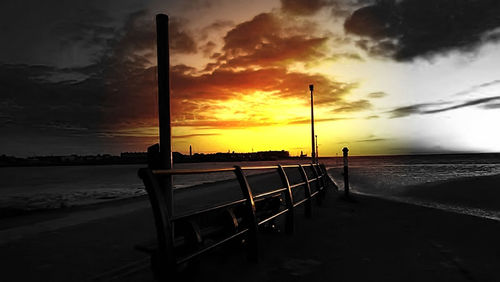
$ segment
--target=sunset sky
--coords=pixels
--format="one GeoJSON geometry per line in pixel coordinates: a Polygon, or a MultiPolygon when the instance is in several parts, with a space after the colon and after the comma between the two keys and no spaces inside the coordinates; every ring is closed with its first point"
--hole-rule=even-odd
{"type": "Polygon", "coordinates": [[[320,156],[335,156],[346,145],[354,155],[466,152],[500,152],[500,57],[500,0],[380,0],[279,0],[251,1],[229,0],[167,1],[95,0],[56,1],[19,0],[1,2],[0,11],[0,154],[20,156],[111,153],[116,154],[126,151],[145,151],[148,146],[157,142],[156,36],[154,18],[157,13],[170,15],[170,29],[173,150],[188,154],[190,144],[195,152],[243,152],[285,149],[295,156],[302,151],[310,156],[310,105],[308,85],[315,84],[315,114],[320,156]]]}

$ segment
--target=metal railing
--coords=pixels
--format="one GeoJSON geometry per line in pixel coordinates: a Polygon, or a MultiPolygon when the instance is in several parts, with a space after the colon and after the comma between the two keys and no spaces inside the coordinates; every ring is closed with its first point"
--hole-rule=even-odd
{"type": "Polygon", "coordinates": [[[165,279],[168,274],[176,273],[177,266],[185,263],[214,248],[238,237],[245,236],[246,250],[248,259],[254,261],[258,260],[258,228],[282,215],[286,215],[285,222],[285,233],[293,233],[294,225],[294,208],[304,204],[306,217],[311,217],[311,199],[317,197],[321,203],[321,197],[324,193],[327,186],[327,180],[331,181],[324,165],[316,164],[308,164],[306,165],[286,165],[224,168],[212,169],[171,169],[167,170],[143,168],[139,170],[139,176],[143,181],[150,201],[154,216],[157,236],[157,245],[152,248],[139,247],[139,249],[150,253],[153,271],[158,279],[165,279]],[[162,177],[174,175],[217,173],[222,172],[233,172],[240,186],[242,198],[234,201],[222,203],[209,207],[183,213],[175,216],[171,214],[172,203],[167,203],[171,198],[165,195],[167,191],[162,185],[162,177]],[[270,170],[278,173],[281,181],[281,187],[268,191],[254,194],[244,171],[270,170]],[[222,228],[227,231],[227,225],[223,228],[219,226],[202,229],[193,219],[210,213],[223,211],[232,226],[232,232],[221,232],[222,228]],[[285,169],[293,168],[297,169],[302,181],[291,185],[285,169]],[[211,234],[224,234],[214,242],[208,245],[203,244],[204,237],[211,234]],[[294,202],[293,190],[304,186],[304,198],[294,202]],[[276,208],[276,203],[280,206],[283,201],[285,205],[284,209],[276,208]],[[189,251],[178,252],[181,245],[189,251]],[[184,226],[182,232],[177,232],[179,226],[184,226]],[[309,176],[305,171],[309,169],[309,176]]]}

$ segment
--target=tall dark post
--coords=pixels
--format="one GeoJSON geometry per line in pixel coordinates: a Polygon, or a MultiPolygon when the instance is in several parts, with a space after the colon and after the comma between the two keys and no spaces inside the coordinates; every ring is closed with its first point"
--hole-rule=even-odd
{"type": "Polygon", "coordinates": [[[318,137],[319,136],[315,135],[316,149],[315,154],[316,152],[316,163],[320,162],[319,161],[318,158],[319,158],[318,143],[318,137]]]}
{"type": "Polygon", "coordinates": [[[192,147],[190,144],[189,151],[189,156],[192,157],[192,147]]]}
{"type": "Polygon", "coordinates": [[[349,197],[349,185],[348,166],[348,151],[349,151],[347,147],[345,147],[342,149],[343,153],[343,160],[344,166],[343,170],[344,182],[344,192],[346,197],[349,197]]]}
{"type": "MultiPolygon", "coordinates": [[[[159,129],[160,159],[160,164],[162,169],[173,169],[172,156],[171,129],[170,98],[170,86],[169,67],[170,67],[169,54],[168,16],[163,14],[156,15],[157,35],[157,63],[158,85],[159,129]]],[[[172,215],[173,210],[172,199],[172,176],[166,176],[164,184],[165,186],[167,205],[172,215]]]]}
{"type": "Polygon", "coordinates": [[[312,148],[311,153],[311,157],[312,163],[316,163],[315,144],[315,140],[314,135],[315,137],[314,130],[314,114],[313,105],[314,107],[313,92],[314,88],[313,84],[310,84],[309,86],[311,97],[311,136],[312,142],[311,144],[312,148]]]}

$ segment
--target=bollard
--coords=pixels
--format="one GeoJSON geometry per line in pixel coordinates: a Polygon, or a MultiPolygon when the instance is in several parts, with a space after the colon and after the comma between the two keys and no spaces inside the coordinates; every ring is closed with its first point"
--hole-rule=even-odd
{"type": "Polygon", "coordinates": [[[341,150],[343,151],[343,156],[344,170],[343,174],[344,178],[344,189],[345,197],[349,197],[349,185],[348,166],[348,151],[349,151],[347,147],[345,147],[341,150]]]}

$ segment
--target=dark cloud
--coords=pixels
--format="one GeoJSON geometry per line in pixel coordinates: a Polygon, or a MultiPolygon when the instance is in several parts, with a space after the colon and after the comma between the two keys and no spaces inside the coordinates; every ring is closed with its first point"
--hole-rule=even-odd
{"type": "Polygon", "coordinates": [[[480,106],[484,109],[500,109],[500,103],[491,103],[487,104],[480,106]]]}
{"type": "Polygon", "coordinates": [[[494,97],[490,97],[471,100],[461,103],[460,104],[442,108],[422,111],[423,114],[430,114],[453,110],[472,106],[486,104],[493,101],[497,101],[500,100],[500,96],[496,96],[494,97]]]}
{"type": "Polygon", "coordinates": [[[415,114],[419,114],[422,113],[423,109],[426,107],[435,105],[436,104],[428,103],[424,103],[420,104],[417,104],[408,106],[400,107],[399,107],[388,112],[391,114],[391,118],[397,118],[404,117],[415,114]]]}
{"type": "Polygon", "coordinates": [[[108,44],[121,34],[125,17],[133,10],[139,10],[143,3],[135,3],[131,0],[118,1],[114,0],[109,1],[103,6],[102,1],[92,0],[76,0],[69,2],[54,0],[42,1],[26,0],[21,2],[2,1],[0,9],[0,37],[9,44],[0,44],[0,62],[14,64],[46,65],[60,68],[77,67],[82,67],[94,64],[98,59],[108,52],[108,44]]]}
{"type": "Polygon", "coordinates": [[[0,115],[10,117],[8,126],[2,130],[15,130],[18,134],[21,128],[26,132],[33,131],[42,135],[46,134],[63,133],[69,135],[75,135],[95,129],[95,125],[99,124],[102,116],[101,114],[109,105],[103,102],[103,91],[98,91],[104,88],[103,82],[91,79],[76,84],[65,82],[54,83],[34,78],[42,76],[48,71],[55,71],[49,67],[17,65],[0,65],[0,81],[2,96],[0,103],[0,115]]]}
{"type": "Polygon", "coordinates": [[[363,61],[363,59],[358,53],[348,52],[344,52],[340,53],[335,53],[331,55],[330,55],[329,59],[333,61],[336,61],[342,59],[348,59],[352,60],[363,61]]]}
{"type": "Polygon", "coordinates": [[[290,22],[283,18],[273,13],[262,13],[250,20],[239,24],[227,32],[224,38],[224,45],[221,53],[213,57],[218,61],[207,65],[206,71],[212,71],[218,68],[236,68],[282,66],[299,62],[308,63],[325,57],[325,50],[328,39],[326,36],[317,36],[316,25],[308,21],[304,21],[290,22]]]}
{"type": "Polygon", "coordinates": [[[214,6],[212,5],[218,5],[220,2],[220,0],[191,0],[187,1],[181,1],[181,3],[183,10],[199,10],[208,9],[212,7],[214,6]]]}
{"type": "Polygon", "coordinates": [[[355,112],[360,111],[367,110],[372,108],[372,104],[367,100],[364,99],[355,101],[350,102],[346,101],[341,101],[335,104],[339,104],[339,106],[334,109],[333,112],[355,112]]]}
{"type": "Polygon", "coordinates": [[[359,143],[374,142],[378,142],[390,140],[391,139],[383,138],[378,138],[375,136],[371,136],[365,139],[361,139],[353,141],[353,143],[359,143]]]}
{"type": "Polygon", "coordinates": [[[335,18],[344,18],[350,15],[351,11],[361,5],[365,5],[374,1],[370,0],[281,0],[281,10],[285,13],[287,13],[292,15],[309,16],[313,15],[322,9],[330,9],[331,15],[335,18]]]}
{"type": "Polygon", "coordinates": [[[218,136],[222,134],[214,133],[202,133],[200,134],[196,134],[178,135],[173,135],[172,138],[177,139],[181,139],[195,137],[199,137],[214,136],[218,136]]]}
{"type": "Polygon", "coordinates": [[[330,1],[326,0],[281,0],[281,7],[284,12],[293,14],[298,15],[310,15],[314,14],[324,7],[328,6],[330,1]]]}
{"type": "Polygon", "coordinates": [[[474,106],[479,106],[484,109],[496,109],[497,103],[491,103],[500,100],[500,96],[494,96],[492,97],[480,98],[457,103],[454,105],[442,107],[446,104],[450,104],[450,102],[430,103],[417,104],[409,106],[402,107],[389,111],[391,118],[395,118],[404,117],[411,115],[418,114],[433,114],[463,108],[474,106]]]}
{"type": "Polygon", "coordinates": [[[500,26],[500,2],[495,0],[442,0],[438,1],[432,0],[387,0],[385,1],[377,1],[375,4],[358,9],[345,21],[344,26],[347,33],[357,35],[362,38],[357,41],[357,45],[372,54],[380,56],[391,57],[399,61],[407,61],[419,57],[426,57],[455,50],[464,51],[470,51],[486,42],[498,39],[497,33],[493,31],[500,26]]]}
{"type": "Polygon", "coordinates": [[[388,95],[387,94],[387,93],[380,91],[376,92],[373,92],[368,94],[367,96],[370,98],[382,98],[388,95]]]}
{"type": "Polygon", "coordinates": [[[205,57],[210,57],[213,55],[214,51],[215,47],[216,49],[216,45],[214,42],[210,41],[208,41],[208,42],[198,48],[201,50],[205,57]]]}
{"type": "MultiPolygon", "coordinates": [[[[315,121],[314,119],[315,123],[328,122],[336,121],[347,120],[351,118],[346,118],[340,117],[338,118],[316,118],[315,121]]],[[[288,124],[310,124],[311,122],[311,120],[306,118],[302,119],[298,119],[288,122],[288,124]]]]}
{"type": "Polygon", "coordinates": [[[457,96],[472,94],[478,91],[488,87],[500,84],[500,80],[494,80],[492,81],[491,81],[475,85],[463,91],[456,93],[457,96]]]}
{"type": "Polygon", "coordinates": [[[171,18],[169,25],[170,49],[174,52],[190,54],[197,52],[197,45],[194,39],[194,35],[190,31],[185,28],[187,22],[177,18],[171,18]]]}
{"type": "Polygon", "coordinates": [[[234,22],[233,21],[223,20],[217,20],[200,30],[200,38],[201,40],[205,40],[208,38],[209,34],[213,32],[217,32],[234,26],[234,22]]]}
{"type": "Polygon", "coordinates": [[[265,119],[257,120],[259,119],[243,120],[225,120],[203,119],[196,119],[194,120],[181,120],[177,121],[172,125],[177,126],[185,126],[200,129],[241,129],[253,127],[257,127],[278,125],[278,122],[273,122],[265,119]]]}
{"type": "MultiPolygon", "coordinates": [[[[140,10],[129,14],[121,31],[110,44],[108,54],[113,60],[124,61],[129,61],[134,63],[139,67],[149,66],[155,61],[156,31],[156,27],[154,19],[147,10],[140,10]]],[[[191,31],[186,28],[188,21],[181,18],[169,17],[169,47],[172,54],[180,53],[181,54],[191,54],[196,53],[198,48],[191,31]]]]}

